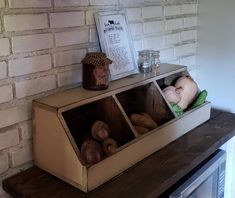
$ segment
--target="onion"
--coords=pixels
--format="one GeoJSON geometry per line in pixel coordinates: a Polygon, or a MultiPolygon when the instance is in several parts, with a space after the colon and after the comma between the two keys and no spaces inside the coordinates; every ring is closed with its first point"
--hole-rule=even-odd
{"type": "Polygon", "coordinates": [[[173,86],[170,86],[166,87],[163,91],[163,92],[168,102],[172,103],[176,103],[177,104],[181,99],[180,95],[178,94],[176,88],[173,86]]]}

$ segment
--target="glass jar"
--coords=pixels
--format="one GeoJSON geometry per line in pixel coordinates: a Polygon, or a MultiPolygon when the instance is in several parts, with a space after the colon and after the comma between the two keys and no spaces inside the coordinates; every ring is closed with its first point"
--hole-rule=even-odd
{"type": "Polygon", "coordinates": [[[101,90],[106,89],[108,88],[109,72],[109,64],[113,63],[112,62],[111,60],[106,57],[106,54],[97,52],[90,52],[92,53],[87,53],[86,57],[82,60],[83,66],[83,83],[82,81],[83,88],[91,90],[101,90]]]}
{"type": "Polygon", "coordinates": [[[151,55],[152,59],[152,70],[154,71],[158,71],[160,66],[160,51],[156,50],[158,51],[154,51],[153,49],[152,53],[152,57],[151,55]]]}
{"type": "Polygon", "coordinates": [[[151,55],[150,50],[141,50],[143,51],[139,51],[138,55],[139,55],[138,65],[140,72],[145,73],[151,72],[152,70],[151,64],[152,65],[151,59],[151,55]]]}

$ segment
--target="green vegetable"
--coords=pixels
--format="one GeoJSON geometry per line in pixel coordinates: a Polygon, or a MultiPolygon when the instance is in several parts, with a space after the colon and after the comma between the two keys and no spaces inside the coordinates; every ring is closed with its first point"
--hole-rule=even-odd
{"type": "Polygon", "coordinates": [[[172,108],[175,113],[177,116],[178,117],[182,115],[183,115],[184,112],[183,111],[181,107],[175,103],[171,103],[172,108]]]}
{"type": "Polygon", "coordinates": [[[208,92],[206,90],[202,90],[204,91],[201,91],[196,99],[193,103],[190,109],[195,108],[201,105],[205,102],[208,92]]]}

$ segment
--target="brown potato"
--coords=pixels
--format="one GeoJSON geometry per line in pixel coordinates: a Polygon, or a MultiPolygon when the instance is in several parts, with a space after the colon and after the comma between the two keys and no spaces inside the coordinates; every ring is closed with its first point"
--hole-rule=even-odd
{"type": "Polygon", "coordinates": [[[105,123],[101,121],[95,121],[92,126],[91,131],[92,136],[94,139],[99,141],[103,141],[108,138],[110,133],[110,129],[108,125],[105,123]]]}
{"type": "Polygon", "coordinates": [[[105,140],[104,140],[103,144],[103,148],[104,152],[107,156],[109,156],[115,153],[116,153],[118,147],[117,143],[114,139],[110,138],[109,138],[105,140]]]}
{"type": "Polygon", "coordinates": [[[100,144],[97,142],[91,139],[88,139],[84,141],[81,148],[81,156],[84,163],[88,165],[92,165],[102,160],[103,154],[102,148],[100,144]]]}

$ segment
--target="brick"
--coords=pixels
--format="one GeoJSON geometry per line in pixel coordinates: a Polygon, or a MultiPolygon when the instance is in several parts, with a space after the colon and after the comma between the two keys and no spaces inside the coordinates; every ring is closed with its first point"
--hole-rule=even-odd
{"type": "MultiPolygon", "coordinates": [[[[5,152],[4,154],[0,154],[0,174],[4,173],[5,172],[9,169],[9,163],[8,156],[5,152]]],[[[1,133],[0,135],[1,137],[1,133]]]]}
{"type": "Polygon", "coordinates": [[[32,121],[27,121],[25,122],[20,124],[20,134],[22,139],[25,140],[31,139],[33,135],[32,132],[32,121]]]}
{"type": "Polygon", "coordinates": [[[37,56],[26,58],[22,58],[14,60],[9,60],[9,76],[17,76],[34,73],[36,72],[49,70],[51,67],[51,56],[49,55],[40,55],[42,56],[37,56]]]}
{"type": "Polygon", "coordinates": [[[86,14],[86,24],[89,25],[94,25],[95,23],[94,12],[92,11],[87,11],[86,14]]]}
{"type": "Polygon", "coordinates": [[[76,70],[72,70],[64,72],[58,74],[58,84],[60,87],[63,86],[70,85],[74,84],[79,83],[82,81],[82,70],[80,69],[76,70]]]}
{"type": "Polygon", "coordinates": [[[184,18],[184,26],[185,28],[190,27],[198,26],[197,25],[197,17],[187,17],[189,18],[184,18]]]}
{"type": "Polygon", "coordinates": [[[144,34],[143,33],[143,28],[142,23],[134,23],[136,24],[132,24],[128,25],[130,26],[130,29],[132,36],[136,36],[144,34]]]}
{"type": "Polygon", "coordinates": [[[89,5],[89,0],[54,0],[56,8],[57,7],[63,7],[78,6],[85,6],[89,5]]]}
{"type": "Polygon", "coordinates": [[[183,41],[197,39],[197,31],[195,30],[188,30],[190,31],[185,31],[181,32],[181,40],[183,41]]]}
{"type": "Polygon", "coordinates": [[[4,22],[6,31],[17,31],[28,30],[43,29],[48,27],[47,15],[45,14],[36,14],[34,15],[5,15],[4,18],[4,22]]]}
{"type": "Polygon", "coordinates": [[[9,7],[12,8],[37,8],[41,7],[42,8],[51,7],[51,0],[19,0],[21,1],[17,0],[9,0],[9,7]]]}
{"type": "Polygon", "coordinates": [[[17,149],[13,149],[15,150],[10,151],[11,167],[13,168],[26,163],[32,161],[33,157],[32,152],[32,147],[31,145],[28,145],[20,147],[17,149]]]}
{"type": "Polygon", "coordinates": [[[176,44],[176,43],[180,42],[180,33],[176,33],[174,34],[169,34],[165,36],[165,44],[168,45],[176,44]]]}
{"type": "Polygon", "coordinates": [[[173,19],[169,20],[166,21],[166,30],[173,30],[180,29],[184,27],[183,23],[183,19],[181,18],[177,19],[173,19]]]}
{"type": "Polygon", "coordinates": [[[52,48],[53,46],[53,38],[52,34],[37,34],[35,35],[20,36],[14,37],[12,39],[12,44],[13,52],[16,53],[33,51],[45,49],[52,48]]]}
{"type": "Polygon", "coordinates": [[[56,79],[54,75],[49,75],[51,76],[42,77],[34,79],[21,81],[15,83],[16,93],[16,97],[19,98],[37,94],[43,92],[57,88],[56,87],[56,79]]]}
{"type": "Polygon", "coordinates": [[[18,129],[12,129],[14,130],[5,131],[7,132],[0,133],[0,150],[2,150],[16,145],[19,144],[19,133],[18,129]]]}
{"type": "Polygon", "coordinates": [[[62,13],[54,13],[50,14],[50,23],[52,28],[56,28],[71,27],[81,26],[85,24],[85,16],[84,12],[64,12],[62,13]]]}
{"type": "Polygon", "coordinates": [[[56,33],[55,36],[56,42],[56,46],[61,46],[72,45],[76,44],[87,43],[88,41],[88,30],[82,30],[78,31],[64,32],[56,33]]]}
{"type": "Polygon", "coordinates": [[[175,47],[175,56],[179,56],[186,55],[191,53],[195,53],[196,52],[196,48],[195,44],[188,44],[184,45],[175,47]]]}
{"type": "Polygon", "coordinates": [[[168,6],[164,7],[164,15],[167,16],[180,15],[181,13],[181,6],[175,5],[177,6],[168,6]]]}
{"type": "Polygon", "coordinates": [[[128,5],[135,5],[135,6],[139,4],[140,5],[144,3],[146,1],[144,0],[119,0],[120,4],[125,6],[128,5]]]}
{"type": "Polygon", "coordinates": [[[186,4],[182,5],[182,14],[196,14],[197,12],[197,4],[186,4]]]}
{"type": "Polygon", "coordinates": [[[94,43],[98,43],[99,41],[98,37],[98,33],[97,33],[96,29],[92,28],[89,30],[89,42],[94,43]]]}
{"type": "Polygon", "coordinates": [[[130,21],[140,21],[142,17],[141,14],[141,8],[130,8],[126,9],[127,20],[128,19],[130,21]]]}
{"type": "Polygon", "coordinates": [[[169,49],[164,49],[160,51],[160,60],[164,60],[169,59],[174,57],[174,48],[167,48],[169,49]]]}
{"type": "Polygon", "coordinates": [[[144,32],[145,34],[154,33],[162,32],[164,29],[164,22],[162,21],[156,21],[152,22],[145,22],[144,25],[144,32]]]}
{"type": "Polygon", "coordinates": [[[117,5],[118,4],[118,0],[108,0],[110,1],[104,0],[90,0],[90,5],[96,5],[94,6],[105,5],[109,6],[112,5],[117,5]]]}
{"type": "Polygon", "coordinates": [[[10,54],[10,47],[8,38],[0,38],[0,56],[5,56],[10,54]]]}
{"type": "Polygon", "coordinates": [[[143,7],[142,10],[142,15],[144,19],[149,18],[162,17],[163,15],[163,11],[161,6],[153,6],[149,7],[143,7]]]}
{"type": "Polygon", "coordinates": [[[63,52],[56,53],[54,56],[55,64],[58,68],[58,66],[63,66],[75,64],[81,63],[82,59],[84,58],[86,54],[86,50],[84,49],[80,49],[76,50],[72,50],[63,52]]]}
{"type": "Polygon", "coordinates": [[[5,0],[0,0],[0,8],[4,8],[5,6],[5,0]]]}
{"type": "Polygon", "coordinates": [[[4,93],[5,94],[0,94],[0,103],[8,102],[9,101],[13,99],[13,93],[12,86],[10,85],[6,85],[4,86],[0,86],[0,93],[4,93]]]}
{"type": "Polygon", "coordinates": [[[162,36],[158,36],[160,37],[153,37],[145,38],[143,42],[143,45],[145,49],[150,49],[157,50],[161,47],[163,46],[164,40],[162,36]]]}
{"type": "Polygon", "coordinates": [[[0,79],[2,79],[6,78],[7,74],[7,64],[4,62],[0,62],[0,79]]]}
{"type": "Polygon", "coordinates": [[[21,122],[27,120],[31,117],[31,109],[29,104],[25,104],[21,105],[7,109],[3,110],[0,110],[0,128],[1,128],[15,124],[19,122],[21,122]]]}

